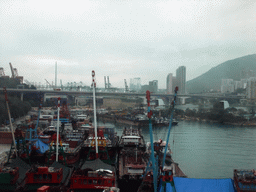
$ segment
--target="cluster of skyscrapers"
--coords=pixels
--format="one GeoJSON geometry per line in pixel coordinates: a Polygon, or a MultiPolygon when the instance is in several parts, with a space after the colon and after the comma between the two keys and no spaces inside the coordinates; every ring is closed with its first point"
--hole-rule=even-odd
{"type": "MultiPolygon", "coordinates": [[[[165,93],[169,94],[173,94],[174,92],[175,87],[178,86],[179,88],[178,94],[185,94],[186,92],[186,67],[184,66],[180,66],[176,71],[176,76],[175,76],[171,73],[167,74],[166,89],[165,93]]],[[[138,76],[137,78],[134,78],[130,79],[130,91],[139,92],[145,92],[146,90],[150,90],[148,91],[155,93],[159,92],[158,87],[158,80],[152,80],[151,82],[150,80],[148,85],[141,85],[141,80],[138,76]]]]}
{"type": "Polygon", "coordinates": [[[166,88],[166,93],[169,94],[173,94],[176,86],[178,86],[179,90],[178,93],[181,94],[186,94],[186,67],[184,66],[180,66],[176,71],[176,76],[175,76],[171,73],[169,73],[167,77],[166,88]]]}

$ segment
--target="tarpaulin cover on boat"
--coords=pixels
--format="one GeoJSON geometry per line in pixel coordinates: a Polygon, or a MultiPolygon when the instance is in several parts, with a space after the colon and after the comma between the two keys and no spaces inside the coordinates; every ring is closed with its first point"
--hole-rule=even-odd
{"type": "Polygon", "coordinates": [[[114,167],[110,165],[105,163],[99,159],[97,159],[90,161],[86,161],[82,166],[81,168],[82,170],[88,168],[93,169],[91,170],[106,169],[112,171],[114,171],[114,167]]]}
{"type": "Polygon", "coordinates": [[[35,145],[38,149],[38,152],[43,154],[44,153],[48,150],[49,150],[49,146],[41,141],[39,138],[38,140],[35,144],[35,145]]]}
{"type": "MultiPolygon", "coordinates": [[[[233,181],[232,179],[200,179],[188,178],[174,177],[174,183],[176,191],[177,192],[235,192],[233,181]]],[[[174,191],[173,188],[170,183],[167,183],[166,190],[166,192],[172,192],[174,191]]]]}

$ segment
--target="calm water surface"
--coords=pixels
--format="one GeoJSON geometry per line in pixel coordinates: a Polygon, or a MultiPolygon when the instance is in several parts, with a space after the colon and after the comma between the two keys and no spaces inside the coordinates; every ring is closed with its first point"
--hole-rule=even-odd
{"type": "MultiPolygon", "coordinates": [[[[180,167],[187,176],[191,178],[233,178],[233,169],[256,169],[256,127],[248,127],[226,126],[215,124],[185,121],[180,121],[178,126],[173,126],[172,128],[169,142],[173,152],[173,159],[178,163],[180,167]]],[[[168,127],[159,127],[157,128],[153,127],[154,136],[154,140],[163,139],[161,140],[166,140],[168,127]]],[[[148,127],[144,127],[142,131],[146,141],[150,141],[148,127]]],[[[109,124],[111,126],[115,126],[118,135],[121,135],[124,126],[109,124]]]]}

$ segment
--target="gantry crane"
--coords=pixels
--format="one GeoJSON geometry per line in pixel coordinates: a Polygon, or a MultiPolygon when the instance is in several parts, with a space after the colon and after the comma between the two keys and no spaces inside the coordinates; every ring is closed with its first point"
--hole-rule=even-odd
{"type": "Polygon", "coordinates": [[[12,77],[11,78],[19,80],[19,81],[22,85],[23,81],[23,76],[18,76],[18,73],[17,68],[13,68],[12,64],[10,63],[9,63],[12,75],[12,77]]]}
{"type": "Polygon", "coordinates": [[[127,79],[124,79],[125,87],[125,92],[128,92],[128,86],[126,80],[127,79]]]}

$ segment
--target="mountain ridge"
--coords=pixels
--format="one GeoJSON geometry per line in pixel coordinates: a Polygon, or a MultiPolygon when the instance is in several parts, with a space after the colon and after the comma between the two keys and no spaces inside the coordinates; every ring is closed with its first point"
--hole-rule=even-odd
{"type": "Polygon", "coordinates": [[[210,69],[210,70],[203,74],[191,80],[186,82],[186,89],[188,93],[198,93],[210,91],[212,88],[215,92],[221,89],[221,80],[224,79],[232,79],[238,81],[247,78],[251,76],[255,76],[256,66],[256,54],[252,54],[250,55],[244,56],[234,59],[226,61],[210,69]]]}

